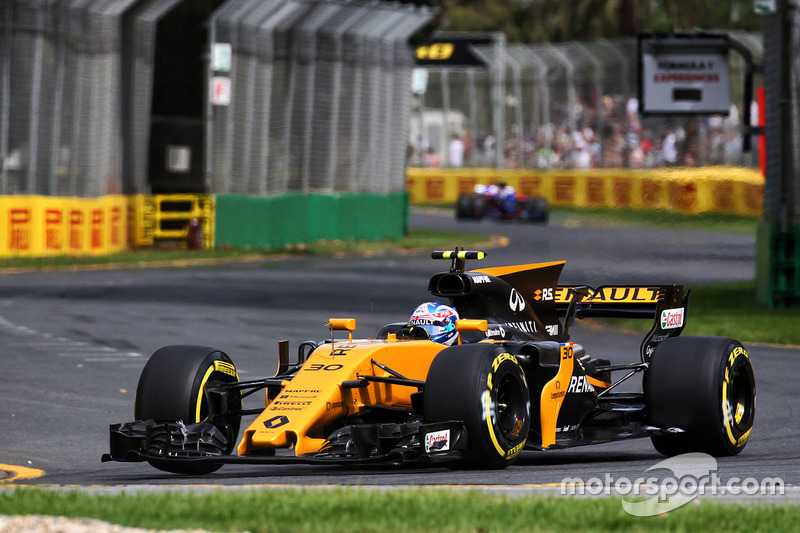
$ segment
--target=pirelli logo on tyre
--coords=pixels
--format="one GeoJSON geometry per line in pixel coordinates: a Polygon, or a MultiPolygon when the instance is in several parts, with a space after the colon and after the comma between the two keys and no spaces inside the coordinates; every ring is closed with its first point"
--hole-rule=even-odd
{"type": "Polygon", "coordinates": [[[235,368],[232,364],[222,361],[214,361],[214,371],[218,372],[234,377],[238,379],[238,375],[235,368]]]}

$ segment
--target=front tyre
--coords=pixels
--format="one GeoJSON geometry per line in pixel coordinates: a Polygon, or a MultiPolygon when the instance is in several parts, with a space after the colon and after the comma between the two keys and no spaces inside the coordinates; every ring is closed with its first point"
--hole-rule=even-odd
{"type": "MultiPolygon", "coordinates": [[[[164,422],[182,421],[187,424],[197,423],[206,419],[212,411],[217,414],[212,421],[228,439],[225,455],[233,452],[241,421],[241,398],[237,393],[228,397],[224,405],[210,406],[206,391],[208,387],[216,383],[238,383],[238,375],[231,359],[224,353],[213,348],[197,346],[177,345],[160,348],[149,359],[143,370],[138,383],[135,404],[135,420],[152,420],[164,422]],[[222,407],[226,412],[219,412],[222,407]]],[[[203,474],[212,472],[220,468],[219,464],[184,462],[154,459],[149,461],[152,466],[165,471],[187,474],[203,474]]]]}
{"type": "Polygon", "coordinates": [[[463,422],[467,431],[467,446],[465,454],[465,465],[469,467],[486,468],[505,468],[516,461],[526,442],[530,424],[530,400],[524,372],[514,356],[493,345],[483,344],[455,346],[445,349],[436,356],[429,370],[424,393],[424,414],[427,422],[458,420],[463,422]]]}
{"type": "Polygon", "coordinates": [[[649,424],[666,429],[672,427],[684,429],[683,433],[652,436],[652,442],[660,453],[670,456],[696,451],[718,456],[728,456],[740,453],[747,443],[753,427],[756,403],[756,388],[753,368],[748,353],[740,342],[730,338],[714,337],[676,337],[658,343],[644,378],[644,386],[649,424]]]}

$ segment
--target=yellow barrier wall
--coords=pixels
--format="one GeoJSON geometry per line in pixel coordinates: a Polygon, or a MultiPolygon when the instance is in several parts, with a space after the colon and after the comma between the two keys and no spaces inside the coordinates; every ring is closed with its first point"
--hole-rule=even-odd
{"type": "Polygon", "coordinates": [[[411,203],[454,204],[460,194],[472,194],[475,184],[490,184],[501,178],[525,195],[546,197],[552,205],[579,207],[598,207],[644,209],[662,209],[688,213],[715,212],[730,214],[760,216],[762,212],[763,190],[763,178],[758,170],[727,167],[699,167],[695,168],[668,168],[644,170],[613,169],[542,171],[527,169],[443,169],[409,168],[407,172],[407,185],[411,203]]]}
{"type": "Polygon", "coordinates": [[[116,195],[93,199],[34,196],[0,196],[0,256],[8,257],[21,256],[89,255],[100,255],[122,251],[128,249],[129,201],[125,196],[116,195]]]}

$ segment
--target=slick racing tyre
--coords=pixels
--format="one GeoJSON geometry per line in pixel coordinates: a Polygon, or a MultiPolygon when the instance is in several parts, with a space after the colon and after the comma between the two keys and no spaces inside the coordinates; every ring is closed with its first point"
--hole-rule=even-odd
{"type": "Polygon", "coordinates": [[[460,195],[457,200],[456,207],[456,220],[479,220],[483,217],[484,201],[483,197],[479,195],[460,195]]]}
{"type": "Polygon", "coordinates": [[[464,422],[467,432],[467,443],[465,466],[475,468],[504,468],[514,463],[525,445],[530,425],[530,400],[524,373],[516,358],[493,345],[483,344],[455,346],[445,349],[436,356],[429,371],[424,392],[424,416],[427,421],[441,421],[456,420],[464,422]]]}
{"type": "MultiPolygon", "coordinates": [[[[206,386],[216,382],[238,383],[238,375],[231,359],[221,351],[208,347],[180,345],[159,348],[149,359],[143,370],[138,383],[135,401],[135,420],[180,421],[189,424],[202,422],[209,414],[208,398],[205,393],[206,386]]],[[[231,412],[241,412],[241,398],[238,393],[228,398],[227,409],[230,412],[214,419],[214,425],[229,439],[225,455],[233,452],[242,416],[231,412]]],[[[221,464],[162,460],[148,460],[154,467],[166,471],[185,474],[203,474],[212,472],[220,468],[221,464]]]]}
{"type": "Polygon", "coordinates": [[[739,341],[720,337],[678,337],[665,340],[657,345],[644,378],[644,390],[646,399],[648,424],[665,429],[680,428],[685,432],[652,436],[652,441],[657,451],[669,456],[690,452],[703,452],[716,456],[737,455],[746,445],[753,426],[756,403],[756,388],[753,368],[748,354],[739,341]]]}
{"type": "Polygon", "coordinates": [[[536,197],[528,200],[525,207],[525,211],[527,219],[530,222],[547,223],[549,219],[549,205],[547,199],[542,197],[536,197]]]}

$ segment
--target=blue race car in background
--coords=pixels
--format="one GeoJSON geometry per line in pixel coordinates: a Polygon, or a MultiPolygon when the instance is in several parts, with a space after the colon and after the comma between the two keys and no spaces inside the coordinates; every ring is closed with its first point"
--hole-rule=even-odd
{"type": "Polygon", "coordinates": [[[549,205],[547,199],[542,197],[532,197],[519,193],[515,189],[501,181],[496,184],[488,185],[476,185],[474,194],[463,194],[459,196],[456,205],[456,220],[480,220],[486,217],[501,220],[518,220],[541,223],[547,223],[549,216],[549,205]]]}

